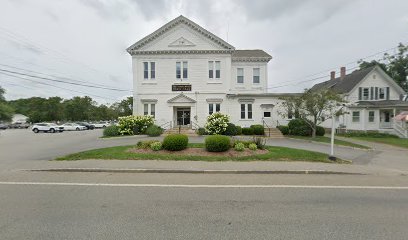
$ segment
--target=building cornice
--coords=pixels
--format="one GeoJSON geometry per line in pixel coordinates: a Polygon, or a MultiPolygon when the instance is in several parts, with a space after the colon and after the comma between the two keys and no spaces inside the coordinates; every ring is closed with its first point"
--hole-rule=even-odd
{"type": "Polygon", "coordinates": [[[230,54],[234,51],[232,50],[157,50],[155,51],[130,51],[129,53],[132,55],[168,55],[175,54],[173,55],[186,54],[230,54]]]}
{"type": "Polygon", "coordinates": [[[232,58],[232,62],[268,62],[273,58],[266,57],[268,58],[264,57],[254,57],[238,58],[234,58],[236,57],[232,58]]]}

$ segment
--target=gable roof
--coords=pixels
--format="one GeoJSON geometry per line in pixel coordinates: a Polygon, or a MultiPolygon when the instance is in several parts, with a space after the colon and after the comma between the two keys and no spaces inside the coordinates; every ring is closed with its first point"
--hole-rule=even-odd
{"type": "Polygon", "coordinates": [[[352,73],[348,74],[342,79],[339,77],[335,78],[335,79],[316,84],[311,88],[312,91],[326,89],[330,89],[336,92],[341,93],[348,93],[363,80],[371,71],[377,67],[378,66],[373,66],[371,67],[366,68],[359,70],[353,71],[352,73]]]}
{"type": "Polygon", "coordinates": [[[197,102],[193,99],[187,96],[183,93],[180,93],[180,94],[172,98],[167,101],[169,103],[194,103],[197,102]]]}
{"type": "Polygon", "coordinates": [[[184,24],[189,27],[196,31],[202,35],[208,38],[226,50],[234,50],[235,48],[231,45],[214,34],[208,31],[194,22],[184,16],[180,15],[180,16],[176,18],[164,25],[160,28],[147,36],[143,38],[134,44],[127,48],[128,53],[132,54],[133,51],[136,51],[145,45],[167,32],[172,28],[181,24],[184,24]]]}
{"type": "Polygon", "coordinates": [[[256,49],[252,50],[235,50],[232,54],[232,60],[235,61],[246,61],[250,60],[261,61],[268,61],[272,59],[272,58],[273,57],[264,51],[259,49],[256,49]]]}

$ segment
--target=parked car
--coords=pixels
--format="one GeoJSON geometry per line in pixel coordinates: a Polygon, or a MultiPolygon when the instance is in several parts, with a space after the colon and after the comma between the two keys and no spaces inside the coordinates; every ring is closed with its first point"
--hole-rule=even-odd
{"type": "Polygon", "coordinates": [[[62,125],[61,125],[64,129],[66,131],[78,131],[84,130],[88,129],[84,126],[80,125],[76,123],[66,123],[62,125]]]}
{"type": "Polygon", "coordinates": [[[94,123],[95,128],[104,128],[111,125],[110,124],[109,122],[101,121],[102,122],[98,122],[94,123]]]}
{"type": "Polygon", "coordinates": [[[76,124],[83,126],[85,126],[87,130],[91,130],[95,129],[95,125],[91,124],[87,122],[77,122],[76,124]]]}
{"type": "Polygon", "coordinates": [[[64,131],[64,127],[53,123],[37,123],[32,126],[32,130],[34,133],[45,132],[55,133],[56,132],[62,132],[64,131]]]}
{"type": "Polygon", "coordinates": [[[10,123],[9,128],[24,129],[24,128],[26,129],[30,127],[31,126],[27,123],[21,122],[16,122],[11,124],[10,123]]]}
{"type": "Polygon", "coordinates": [[[0,123],[0,130],[4,130],[8,128],[8,125],[6,124],[0,123]]]}

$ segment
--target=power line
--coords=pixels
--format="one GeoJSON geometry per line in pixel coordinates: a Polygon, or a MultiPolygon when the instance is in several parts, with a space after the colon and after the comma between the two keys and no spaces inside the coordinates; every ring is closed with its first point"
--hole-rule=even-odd
{"type": "Polygon", "coordinates": [[[118,91],[124,92],[124,91],[128,92],[131,90],[127,90],[114,88],[103,87],[85,84],[79,83],[75,83],[62,80],[48,78],[46,77],[37,76],[29,74],[3,69],[0,68],[0,71],[3,72],[19,75],[24,76],[40,79],[50,81],[63,83],[78,86],[82,86],[86,87],[103,89],[107,90],[118,91]]]}
{"type": "Polygon", "coordinates": [[[37,81],[32,79],[29,79],[2,72],[0,72],[0,74],[6,75],[12,77],[24,80],[29,81],[40,84],[50,86],[61,89],[66,90],[72,92],[80,93],[83,94],[96,97],[103,99],[107,99],[117,101],[117,99],[111,98],[109,97],[92,94],[85,92],[65,88],[51,84],[42,82],[41,81],[37,81]]]}

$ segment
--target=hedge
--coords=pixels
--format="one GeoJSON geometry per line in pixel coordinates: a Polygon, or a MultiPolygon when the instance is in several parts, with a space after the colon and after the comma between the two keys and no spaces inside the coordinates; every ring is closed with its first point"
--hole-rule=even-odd
{"type": "Polygon", "coordinates": [[[205,142],[205,147],[207,151],[212,152],[224,152],[230,149],[231,145],[231,142],[229,137],[221,135],[214,135],[206,137],[205,142]]]}
{"type": "Polygon", "coordinates": [[[252,125],[249,127],[253,129],[253,134],[256,135],[264,135],[264,126],[259,124],[255,125],[252,125]]]}
{"type": "Polygon", "coordinates": [[[164,138],[162,145],[162,148],[171,151],[178,151],[186,149],[188,145],[188,139],[187,135],[181,134],[170,134],[164,138]]]}

